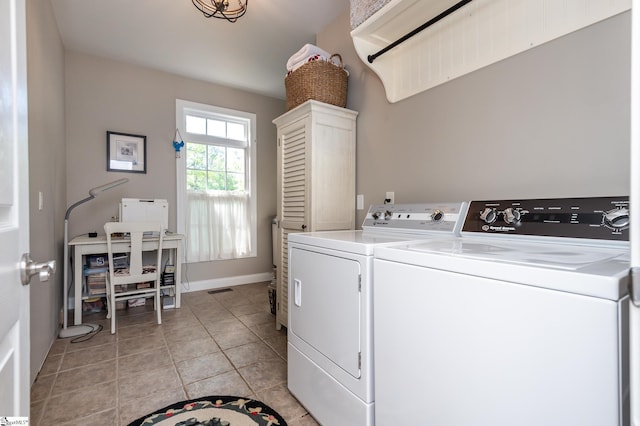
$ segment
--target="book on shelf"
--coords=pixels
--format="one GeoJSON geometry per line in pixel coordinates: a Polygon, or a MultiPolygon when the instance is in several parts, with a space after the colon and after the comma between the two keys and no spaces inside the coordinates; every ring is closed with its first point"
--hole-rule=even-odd
{"type": "Polygon", "coordinates": [[[165,265],[161,278],[162,285],[165,286],[174,285],[175,283],[175,266],[173,265],[167,264],[169,265],[165,265]]]}
{"type": "MultiPolygon", "coordinates": [[[[109,263],[107,254],[98,254],[96,255],[87,255],[85,259],[85,263],[84,268],[91,270],[96,270],[103,269],[108,270],[109,263]]],[[[126,268],[128,265],[128,253],[113,253],[113,264],[115,269],[122,268],[126,268]]]]}
{"type": "Polygon", "coordinates": [[[122,253],[118,254],[117,253],[113,255],[113,265],[115,269],[120,269],[129,267],[128,266],[128,256],[126,253],[122,253]]]}
{"type": "Polygon", "coordinates": [[[104,274],[106,277],[106,273],[108,273],[108,266],[94,267],[90,267],[84,266],[83,269],[83,275],[87,277],[98,274],[104,274]]]}
{"type": "Polygon", "coordinates": [[[86,287],[89,289],[94,289],[99,288],[104,289],[106,288],[106,284],[105,282],[99,283],[101,282],[98,282],[94,283],[87,283],[86,287]]]}
{"type": "Polygon", "coordinates": [[[99,273],[101,274],[88,275],[86,278],[86,282],[89,283],[105,283],[106,281],[106,273],[99,273]]]}
{"type": "Polygon", "coordinates": [[[102,295],[106,294],[106,287],[101,287],[103,288],[90,288],[88,294],[91,295],[102,295]]]}
{"type": "Polygon", "coordinates": [[[130,284],[124,284],[122,285],[116,285],[115,288],[115,293],[120,293],[124,292],[129,291],[129,288],[130,284]]]}
{"type": "Polygon", "coordinates": [[[108,256],[105,252],[105,254],[97,254],[87,255],[85,258],[86,266],[90,268],[108,267],[108,256]]]}
{"type": "Polygon", "coordinates": [[[150,264],[146,264],[148,265],[143,265],[143,274],[146,273],[152,273],[156,272],[156,265],[150,264]]]}

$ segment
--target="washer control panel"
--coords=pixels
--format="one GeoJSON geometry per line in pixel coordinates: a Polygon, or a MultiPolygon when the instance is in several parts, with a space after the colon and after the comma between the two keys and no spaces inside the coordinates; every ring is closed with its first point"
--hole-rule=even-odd
{"type": "Polygon", "coordinates": [[[519,235],[561,237],[629,241],[629,196],[623,197],[604,197],[582,198],[511,200],[477,201],[470,202],[462,230],[463,233],[519,235]]]}
{"type": "Polygon", "coordinates": [[[393,204],[371,205],[362,226],[363,230],[370,230],[377,231],[384,230],[416,233],[427,232],[439,232],[458,235],[465,217],[467,203],[463,202],[455,203],[450,203],[393,204]]]}

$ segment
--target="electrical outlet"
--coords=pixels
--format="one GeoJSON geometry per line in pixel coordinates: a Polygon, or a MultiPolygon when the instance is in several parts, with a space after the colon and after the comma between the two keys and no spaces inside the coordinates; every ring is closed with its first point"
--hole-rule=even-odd
{"type": "Polygon", "coordinates": [[[42,211],[43,209],[43,193],[44,192],[40,191],[38,193],[38,207],[39,211],[42,211]]]}
{"type": "Polygon", "coordinates": [[[386,192],[385,201],[386,204],[394,204],[394,192],[386,192]]]}
{"type": "Polygon", "coordinates": [[[358,194],[356,200],[356,209],[359,210],[363,210],[364,208],[364,195],[362,194],[358,194]]]}

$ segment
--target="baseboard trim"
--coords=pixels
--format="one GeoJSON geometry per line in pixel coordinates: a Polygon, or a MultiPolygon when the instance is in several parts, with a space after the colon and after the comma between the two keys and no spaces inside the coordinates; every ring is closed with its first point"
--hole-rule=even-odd
{"type": "Polygon", "coordinates": [[[181,292],[185,293],[206,290],[210,290],[227,287],[231,287],[246,284],[270,281],[272,280],[272,272],[265,272],[265,273],[228,277],[213,279],[187,282],[183,281],[181,292]]]}

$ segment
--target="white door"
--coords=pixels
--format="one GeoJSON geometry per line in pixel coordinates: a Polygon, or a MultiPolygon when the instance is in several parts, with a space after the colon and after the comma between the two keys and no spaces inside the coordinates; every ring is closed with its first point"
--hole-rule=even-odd
{"type": "Polygon", "coordinates": [[[30,402],[29,353],[29,287],[21,284],[19,265],[22,253],[28,252],[29,247],[28,220],[28,179],[26,51],[26,33],[25,0],[2,0],[0,4],[0,416],[25,417],[29,415],[30,402]]]}
{"type": "Polygon", "coordinates": [[[631,170],[630,193],[630,211],[631,223],[630,230],[631,252],[631,267],[635,277],[635,287],[632,291],[632,302],[630,308],[630,392],[631,426],[640,426],[640,291],[633,290],[640,290],[640,252],[640,115],[640,74],[640,14],[640,0],[633,0],[632,5],[631,99],[631,170]]]}
{"type": "Polygon", "coordinates": [[[356,259],[342,257],[338,255],[304,249],[293,244],[290,251],[290,284],[294,287],[289,289],[289,321],[290,332],[303,340],[329,360],[355,378],[361,377],[360,360],[362,333],[361,315],[363,307],[361,302],[360,277],[362,272],[360,262],[356,259]]]}

